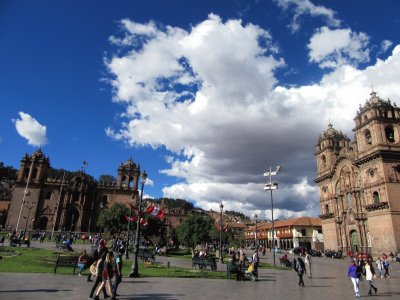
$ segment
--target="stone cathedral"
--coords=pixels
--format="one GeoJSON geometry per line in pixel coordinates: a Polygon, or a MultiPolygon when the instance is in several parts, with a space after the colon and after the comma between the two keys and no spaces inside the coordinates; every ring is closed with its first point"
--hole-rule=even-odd
{"type": "Polygon", "coordinates": [[[10,205],[7,223],[11,227],[20,230],[29,229],[27,230],[37,229],[51,231],[65,231],[98,232],[100,228],[96,227],[97,218],[101,210],[110,207],[116,203],[126,204],[131,201],[137,202],[138,198],[138,182],[140,175],[140,166],[130,159],[120,165],[117,170],[118,174],[117,181],[110,183],[94,182],[91,177],[82,171],[69,180],[64,180],[60,178],[51,178],[47,177],[50,166],[50,159],[43,154],[41,150],[37,150],[31,155],[26,155],[22,158],[19,172],[10,205]]]}
{"type": "Polygon", "coordinates": [[[319,188],[322,225],[324,235],[325,249],[341,250],[347,254],[349,251],[367,253],[374,255],[400,250],[400,109],[389,100],[383,100],[373,91],[364,105],[360,107],[355,118],[354,141],[351,142],[349,138],[329,124],[327,130],[321,134],[316,145],[317,177],[315,181],[319,188]]]}

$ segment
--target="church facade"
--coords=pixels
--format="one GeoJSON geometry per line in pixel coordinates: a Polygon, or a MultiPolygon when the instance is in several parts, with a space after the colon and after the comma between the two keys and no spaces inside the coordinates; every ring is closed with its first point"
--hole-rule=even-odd
{"type": "Polygon", "coordinates": [[[317,164],[317,177],[315,181],[320,191],[320,199],[321,215],[324,237],[325,249],[368,253],[372,255],[400,251],[400,109],[389,100],[383,100],[373,91],[364,105],[360,107],[355,118],[354,138],[352,142],[346,135],[335,129],[329,124],[328,129],[321,134],[316,145],[315,155],[317,164]]]}
{"type": "Polygon", "coordinates": [[[83,171],[78,172],[74,177],[68,180],[64,178],[52,178],[48,177],[50,166],[50,159],[43,154],[41,150],[37,150],[31,155],[26,155],[22,158],[18,176],[10,204],[10,211],[14,213],[8,214],[7,225],[18,230],[31,230],[36,229],[50,231],[63,231],[98,232],[97,219],[101,210],[111,207],[115,203],[126,204],[133,201],[134,205],[138,200],[138,182],[140,175],[140,166],[130,159],[118,166],[118,174],[117,181],[108,183],[96,182],[83,171]]]}

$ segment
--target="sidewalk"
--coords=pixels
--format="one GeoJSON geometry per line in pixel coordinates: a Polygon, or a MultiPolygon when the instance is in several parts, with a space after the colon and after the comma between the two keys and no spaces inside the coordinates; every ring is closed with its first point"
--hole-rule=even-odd
{"type": "MultiPolygon", "coordinates": [[[[259,300],[264,299],[278,300],[289,299],[314,300],[321,299],[325,300],[354,299],[354,294],[352,284],[346,276],[347,261],[321,258],[314,258],[313,279],[304,278],[306,287],[298,287],[296,273],[290,270],[286,271],[259,269],[259,282],[227,280],[218,280],[183,278],[124,278],[119,288],[120,299],[151,300],[193,299],[206,300],[220,299],[239,300],[255,299],[259,300]]],[[[17,299],[42,299],[46,300],[55,299],[86,299],[89,295],[93,282],[87,282],[85,277],[66,275],[39,274],[0,273],[0,300],[17,299]]],[[[375,279],[375,284],[378,288],[378,294],[370,297],[374,299],[396,299],[400,297],[400,265],[393,263],[390,279],[375,279]]],[[[168,257],[156,257],[160,262],[165,263],[169,261],[171,265],[181,265],[190,266],[191,262],[168,257]]],[[[363,281],[360,285],[361,297],[367,297],[367,282],[363,281]]],[[[272,257],[268,255],[262,259],[272,263],[272,257]]],[[[226,271],[221,264],[220,271],[226,271]]],[[[128,264],[123,268],[131,268],[128,264]]]]}

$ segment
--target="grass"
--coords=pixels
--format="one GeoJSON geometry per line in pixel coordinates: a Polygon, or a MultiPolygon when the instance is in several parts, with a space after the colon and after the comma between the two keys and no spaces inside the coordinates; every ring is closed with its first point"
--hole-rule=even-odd
{"type": "MultiPolygon", "coordinates": [[[[0,247],[0,256],[4,257],[0,261],[0,272],[25,273],[53,273],[56,259],[58,254],[66,252],[45,249],[29,248],[23,247],[0,247]]],[[[156,263],[150,264],[139,263],[139,271],[141,277],[164,277],[189,278],[226,279],[226,272],[214,272],[210,270],[201,270],[172,266],[170,267],[156,263]]],[[[130,272],[130,267],[132,264],[132,260],[124,260],[123,276],[128,276],[130,272]]],[[[72,267],[57,267],[57,274],[63,274],[72,275],[72,267]]],[[[272,264],[260,263],[260,268],[276,269],[283,270],[288,270],[287,268],[279,266],[275,267],[272,264]]],[[[178,253],[175,257],[186,259],[190,259],[190,254],[184,253],[178,253]]],[[[88,274],[88,269],[83,274],[88,274]]]]}

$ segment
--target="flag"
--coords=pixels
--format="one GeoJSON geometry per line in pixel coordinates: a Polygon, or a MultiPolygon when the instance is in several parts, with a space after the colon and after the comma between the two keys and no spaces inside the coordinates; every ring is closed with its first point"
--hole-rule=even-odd
{"type": "Polygon", "coordinates": [[[86,166],[88,166],[89,165],[87,161],[83,161],[83,165],[86,166]]]}
{"type": "Polygon", "coordinates": [[[136,212],[137,214],[138,210],[133,204],[129,203],[128,203],[132,210],[136,212]]]}
{"type": "Polygon", "coordinates": [[[151,214],[151,215],[156,217],[160,219],[162,219],[164,215],[164,211],[153,205],[151,205],[144,211],[147,213],[151,214]]]}

